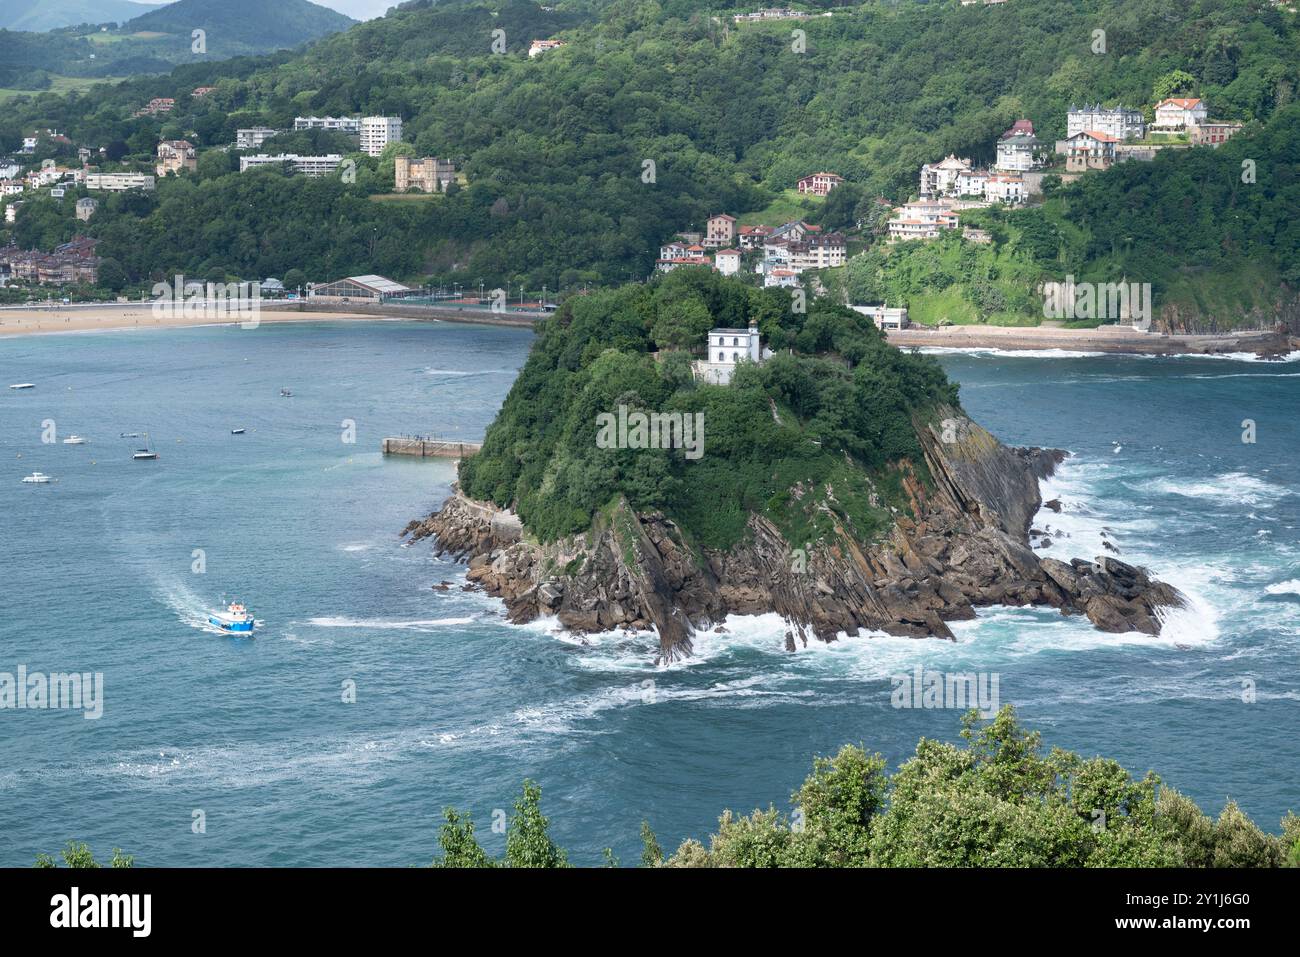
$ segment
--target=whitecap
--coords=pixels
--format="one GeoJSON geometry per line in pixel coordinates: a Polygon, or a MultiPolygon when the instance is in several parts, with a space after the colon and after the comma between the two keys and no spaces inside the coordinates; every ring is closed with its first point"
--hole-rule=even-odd
{"type": "Polygon", "coordinates": [[[1149,490],[1166,495],[1174,495],[1206,501],[1244,505],[1254,507],[1270,507],[1275,501],[1291,494],[1290,490],[1254,476],[1241,472],[1230,472],[1202,481],[1187,481],[1170,477],[1155,480],[1150,483],[1149,490]]]}
{"type": "Polygon", "coordinates": [[[1265,591],[1268,595],[1280,595],[1289,594],[1300,595],[1300,579],[1292,579],[1287,581],[1270,584],[1266,586],[1265,591]]]}

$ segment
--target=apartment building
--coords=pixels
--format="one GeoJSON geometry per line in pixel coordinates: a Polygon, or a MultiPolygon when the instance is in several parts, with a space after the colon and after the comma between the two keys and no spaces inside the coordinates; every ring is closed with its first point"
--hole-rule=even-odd
{"type": "Polygon", "coordinates": [[[319,156],[304,156],[296,154],[258,154],[240,158],[240,172],[267,166],[281,166],[287,163],[292,165],[295,172],[314,178],[330,175],[338,170],[343,158],[340,154],[330,154],[319,156]]]}
{"type": "Polygon", "coordinates": [[[402,121],[400,117],[377,116],[361,117],[360,124],[360,149],[369,156],[378,156],[389,143],[400,142],[402,135],[402,121]]]}
{"type": "Polygon", "coordinates": [[[266,140],[279,134],[279,130],[261,127],[238,129],[236,133],[236,148],[241,150],[260,148],[266,140]]]}
{"type": "Polygon", "coordinates": [[[85,187],[90,190],[109,191],[124,191],[134,189],[139,189],[147,191],[155,189],[155,176],[139,173],[87,173],[85,187]]]}
{"type": "Polygon", "coordinates": [[[294,129],[298,131],[318,129],[339,132],[351,135],[359,135],[361,120],[357,117],[311,117],[296,117],[294,123],[294,129]]]}

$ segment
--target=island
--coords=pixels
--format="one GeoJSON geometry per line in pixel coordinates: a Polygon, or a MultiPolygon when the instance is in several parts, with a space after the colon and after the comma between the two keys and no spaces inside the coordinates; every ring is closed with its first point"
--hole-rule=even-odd
{"type": "Polygon", "coordinates": [[[777,613],[787,621],[786,648],[868,632],[952,639],[947,622],[973,618],[981,605],[1039,605],[1085,616],[1101,631],[1159,633],[1166,615],[1186,601],[1176,589],[1109,555],[1063,561],[1038,556],[1029,545],[1030,524],[1042,503],[1039,485],[1067,455],[1061,450],[1007,447],[963,412],[957,390],[934,358],[890,346],[870,318],[824,298],[807,299],[788,290],[755,288],[704,270],[681,270],[646,283],[574,297],[540,324],[534,348],[477,455],[461,462],[456,488],[435,513],[410,523],[402,534],[468,563],[468,579],[502,600],[515,623],[551,616],[574,633],[655,629],[661,662],[689,655],[696,630],[719,627],[727,615],[777,613]]]}

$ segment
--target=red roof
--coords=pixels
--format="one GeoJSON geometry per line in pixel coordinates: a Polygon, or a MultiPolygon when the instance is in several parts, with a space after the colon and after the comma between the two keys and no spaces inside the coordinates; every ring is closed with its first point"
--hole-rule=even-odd
{"type": "Polygon", "coordinates": [[[1080,136],[1086,136],[1091,137],[1100,142],[1120,142],[1119,138],[1102,132],[1089,130],[1084,130],[1072,137],[1071,140],[1080,136]]]}

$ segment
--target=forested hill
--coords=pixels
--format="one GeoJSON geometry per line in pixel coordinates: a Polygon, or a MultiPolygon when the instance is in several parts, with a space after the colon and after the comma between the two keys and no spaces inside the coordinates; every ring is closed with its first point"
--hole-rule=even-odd
{"type": "Polygon", "coordinates": [[[178,0],[133,18],[122,27],[123,34],[148,32],[172,35],[181,38],[189,48],[192,30],[203,29],[214,44],[224,45],[226,50],[292,48],[312,39],[344,30],[356,22],[348,16],[308,0],[178,0]]]}
{"type": "Polygon", "coordinates": [[[103,3],[99,0],[82,0],[78,3],[35,5],[8,30],[0,29],[0,86],[36,91],[50,89],[60,77],[86,78],[165,74],[179,65],[299,47],[320,37],[346,30],[355,20],[307,0],[179,0],[156,9],[133,3],[103,3]],[[57,24],[59,28],[45,33],[18,31],[43,29],[23,24],[42,22],[57,24]],[[202,44],[196,44],[195,30],[202,30],[202,44]],[[68,19],[80,10],[80,18],[68,19]]]}
{"type": "MultiPolygon", "coordinates": [[[[1158,263],[1157,293],[1183,281],[1173,264],[1193,263],[1198,276],[1230,272],[1247,256],[1265,283],[1300,276],[1294,250],[1286,250],[1285,210],[1295,207],[1293,112],[1283,114],[1300,83],[1300,35],[1295,16],[1261,0],[1014,0],[993,6],[901,1],[839,7],[796,24],[806,35],[806,52],[794,52],[791,23],[735,25],[725,9],[710,17],[685,0],[558,1],[548,9],[526,1],[415,3],[326,39],[298,54],[182,67],[166,78],[136,80],[82,95],[23,98],[0,122],[0,148],[12,148],[24,128],[55,126],[79,143],[118,143],[122,159],[144,162],[160,136],[185,136],[203,147],[229,144],[238,126],[290,126],[295,114],[401,114],[415,153],[454,158],[469,187],[435,202],[378,204],[367,197],[387,189],[392,166],[364,159],[356,184],[233,174],[234,157],[204,155],[198,177],[161,184],[156,196],[111,202],[91,225],[131,277],[179,268],[265,276],[299,267],[312,276],[375,271],[410,280],[521,281],[533,289],[645,277],[662,240],[720,210],[757,216],[807,172],[831,168],[850,186],[811,216],[836,229],[858,222],[878,194],[900,202],[915,192],[918,167],[952,152],[987,162],[997,136],[1017,117],[1030,117],[1044,140],[1061,136],[1070,103],[1102,101],[1150,108],[1158,85],[1180,70],[1218,118],[1244,121],[1248,130],[1210,159],[1181,155],[1145,168],[1090,176],[1086,197],[1063,197],[1038,225],[1030,265],[1076,269],[1158,263]],[[1132,218],[1159,212],[1163,225],[1156,235],[1139,228],[1118,242],[1098,212],[1123,207],[1132,218]],[[1253,193],[1205,188],[1201,177],[1236,179],[1244,155],[1261,170],[1253,193]],[[174,96],[185,109],[167,117],[130,117],[151,96],[174,96]],[[552,36],[568,44],[529,59],[529,42],[552,36]],[[218,91],[194,102],[188,92],[202,83],[218,91]],[[504,31],[505,53],[493,54],[494,29],[504,31]],[[1093,53],[1097,29],[1105,29],[1106,53],[1093,53]],[[1140,174],[1156,177],[1150,188],[1131,189],[1140,174]]],[[[47,245],[75,228],[69,211],[45,212],[33,203],[16,238],[47,245]]]]}
{"type": "Polygon", "coordinates": [[[150,10],[149,5],[131,0],[6,0],[0,8],[0,28],[27,31],[43,31],[87,23],[123,22],[150,10]]]}

